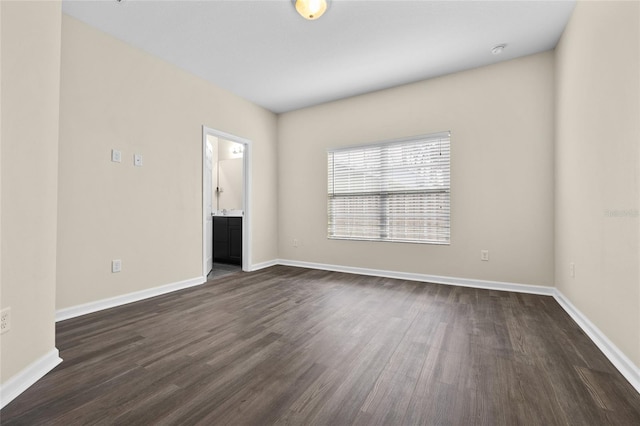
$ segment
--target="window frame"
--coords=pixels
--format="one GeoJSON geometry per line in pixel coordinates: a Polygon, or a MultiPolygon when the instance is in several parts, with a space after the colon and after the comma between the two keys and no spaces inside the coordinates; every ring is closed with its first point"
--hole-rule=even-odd
{"type": "MultiPolygon", "coordinates": [[[[436,133],[419,135],[398,139],[327,149],[327,238],[333,240],[371,241],[378,242],[397,242],[418,244],[451,245],[451,131],[445,131],[436,133]],[[348,151],[355,152],[359,151],[363,156],[366,149],[382,148],[381,152],[390,152],[383,149],[391,146],[424,142],[426,150],[433,149],[428,144],[443,140],[447,141],[446,148],[448,159],[445,181],[449,184],[437,189],[424,187],[415,191],[407,190],[401,190],[355,191],[352,195],[347,194],[339,195],[335,189],[335,158],[334,154],[348,151]],[[446,214],[434,214],[426,216],[421,220],[435,222],[444,220],[444,226],[437,225],[433,226],[422,225],[419,229],[426,234],[430,232],[435,235],[430,238],[406,238],[389,237],[393,234],[400,234],[398,228],[394,229],[386,216],[388,209],[386,205],[389,198],[398,195],[414,195],[426,205],[430,203],[438,204],[438,198],[443,197],[446,205],[446,214]],[[369,217],[377,217],[378,236],[346,235],[337,235],[334,229],[336,225],[332,211],[332,198],[335,207],[335,200],[359,197],[379,197],[380,201],[377,213],[369,217]],[[333,164],[334,171],[329,170],[333,164]],[[329,187],[333,181],[334,187],[329,187]],[[436,197],[429,197],[430,193],[436,197]]],[[[391,169],[382,164],[384,160],[380,160],[379,168],[381,176],[379,185],[388,187],[391,182],[389,176],[381,177],[391,169]]],[[[405,207],[411,203],[406,201],[401,205],[405,207]]],[[[408,220],[400,215],[398,220],[408,220]]],[[[403,228],[406,235],[407,231],[406,223],[403,228]]],[[[366,224],[361,224],[361,229],[366,228],[366,224]]],[[[399,170],[396,166],[393,170],[399,170]]],[[[365,201],[362,206],[366,207],[365,201]]],[[[345,220],[350,218],[345,216],[345,220]]]]}

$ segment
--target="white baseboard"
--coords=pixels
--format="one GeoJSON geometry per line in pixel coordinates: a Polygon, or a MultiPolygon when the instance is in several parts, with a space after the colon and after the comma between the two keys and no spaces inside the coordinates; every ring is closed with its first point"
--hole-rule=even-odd
{"type": "Polygon", "coordinates": [[[55,318],[56,322],[107,309],[146,299],[175,291],[195,286],[200,285],[206,282],[206,277],[201,276],[165,285],[101,300],[58,310],[56,312],[55,318]]]}
{"type": "Polygon", "coordinates": [[[384,277],[468,287],[552,296],[570,316],[633,387],[640,393],[640,369],[581,312],[555,287],[549,287],[490,281],[410,273],[333,265],[282,259],[278,259],[277,264],[283,265],[364,275],[384,277]]]}
{"type": "Polygon", "coordinates": [[[543,295],[553,296],[555,287],[539,286],[495,281],[480,280],[413,273],[344,266],[317,263],[280,259],[276,262],[281,265],[292,266],[323,270],[350,273],[370,276],[374,276],[407,280],[475,288],[506,291],[543,295]]]}
{"type": "Polygon", "coordinates": [[[4,407],[27,389],[34,384],[59,364],[62,360],[59,356],[58,348],[54,348],[45,355],[38,359],[14,376],[0,386],[0,408],[4,407]]]}
{"type": "Polygon", "coordinates": [[[249,272],[250,271],[251,272],[277,265],[279,264],[277,260],[273,260],[269,261],[263,262],[260,263],[251,265],[249,272]]]}
{"type": "Polygon", "coordinates": [[[555,287],[554,298],[609,360],[640,394],[640,368],[633,363],[615,344],[611,342],[601,330],[597,327],[580,311],[576,308],[562,292],[555,287]]]}

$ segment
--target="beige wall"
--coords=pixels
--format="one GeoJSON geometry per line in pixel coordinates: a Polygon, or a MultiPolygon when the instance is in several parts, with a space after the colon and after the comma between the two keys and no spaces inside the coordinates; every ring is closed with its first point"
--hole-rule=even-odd
{"type": "Polygon", "coordinates": [[[280,234],[279,255],[284,259],[436,275],[539,285],[553,285],[553,54],[547,52],[533,56],[284,114],[279,117],[279,148],[280,234]],[[450,246],[327,240],[326,171],[326,149],[447,130],[451,130],[452,158],[452,226],[450,246]],[[480,249],[490,250],[490,262],[480,262],[480,249]],[[291,246],[294,238],[300,241],[298,248],[291,246]]]}
{"type": "Polygon", "coordinates": [[[556,214],[556,285],[596,326],[636,364],[640,366],[640,295],[639,252],[640,234],[638,212],[640,208],[640,2],[579,2],[557,49],[556,214]],[[575,278],[570,276],[570,262],[575,263],[575,278]]]}
{"type": "Polygon", "coordinates": [[[276,119],[274,114],[94,29],[68,16],[63,16],[62,41],[58,247],[57,303],[59,309],[202,276],[202,125],[253,141],[252,199],[253,223],[252,241],[253,264],[277,258],[276,119]],[[112,163],[109,156],[112,148],[122,150],[123,163],[112,163]],[[110,273],[111,259],[122,259],[122,273],[110,273]],[[144,167],[133,167],[133,153],[143,154],[144,167]]]}
{"type": "Polygon", "coordinates": [[[11,307],[12,323],[11,330],[0,337],[1,344],[0,381],[4,383],[32,363],[55,348],[54,312],[55,308],[57,181],[61,14],[59,2],[1,2],[1,54],[2,58],[1,119],[1,183],[2,210],[1,217],[1,272],[0,307],[11,307]]]}

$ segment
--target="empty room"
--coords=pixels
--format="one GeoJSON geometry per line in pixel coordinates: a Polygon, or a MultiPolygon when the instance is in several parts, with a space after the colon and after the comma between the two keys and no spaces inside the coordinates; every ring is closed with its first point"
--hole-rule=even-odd
{"type": "Polygon", "coordinates": [[[640,1],[216,0],[205,1],[105,0],[0,0],[0,240],[0,424],[5,425],[621,425],[640,425],[640,1]]]}

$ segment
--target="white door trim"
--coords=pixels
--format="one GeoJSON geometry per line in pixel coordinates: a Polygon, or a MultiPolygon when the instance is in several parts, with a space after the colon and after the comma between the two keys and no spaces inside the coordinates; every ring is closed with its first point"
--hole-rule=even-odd
{"type": "Polygon", "coordinates": [[[252,187],[251,183],[252,159],[252,141],[227,133],[207,127],[203,125],[202,128],[202,266],[203,274],[206,278],[207,271],[206,256],[206,207],[204,202],[206,149],[207,135],[238,143],[243,144],[244,148],[243,155],[243,216],[243,236],[242,259],[242,267],[243,271],[249,271],[251,267],[251,193],[252,187]]]}
{"type": "MultiPolygon", "coordinates": [[[[207,265],[203,272],[203,276],[206,276],[212,270],[213,264],[213,240],[208,236],[213,235],[213,218],[209,216],[209,213],[213,211],[213,162],[214,158],[213,153],[213,144],[207,136],[205,144],[205,160],[203,163],[203,206],[205,206],[204,213],[205,225],[204,232],[207,239],[204,244],[206,248],[204,262],[207,265]]],[[[218,148],[216,143],[216,149],[218,148]]]]}

